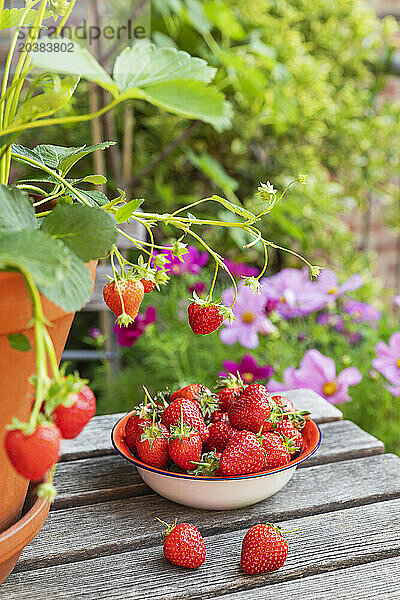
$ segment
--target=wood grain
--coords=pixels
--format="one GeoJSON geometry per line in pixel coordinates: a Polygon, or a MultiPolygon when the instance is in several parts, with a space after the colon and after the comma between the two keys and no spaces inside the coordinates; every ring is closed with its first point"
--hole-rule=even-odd
{"type": "MultiPolygon", "coordinates": [[[[142,481],[137,472],[135,467],[117,455],[88,458],[62,463],[57,468],[55,483],[59,493],[52,509],[102,502],[109,500],[139,496],[149,494],[150,490],[142,481]]],[[[384,453],[384,444],[349,421],[338,421],[320,426],[322,434],[322,442],[319,451],[299,467],[304,467],[384,453]]]]}
{"type": "MultiPolygon", "coordinates": [[[[142,548],[120,554],[95,558],[82,563],[66,564],[26,573],[12,575],[0,590],[0,600],[22,600],[29,589],[29,597],[39,600],[47,599],[50,588],[52,600],[141,600],[148,597],[157,600],[190,600],[211,598],[232,592],[240,592],[247,597],[260,597],[261,591],[253,589],[264,587],[262,592],[267,599],[277,583],[294,580],[298,590],[304,578],[326,573],[369,563],[375,566],[374,561],[400,556],[400,499],[380,503],[297,519],[292,519],[285,523],[285,528],[289,530],[300,528],[298,532],[288,534],[290,550],[287,562],[280,571],[267,575],[249,576],[241,572],[239,563],[241,543],[245,533],[245,529],[206,537],[208,557],[204,566],[195,571],[184,570],[170,564],[163,558],[161,543],[150,548],[142,548]]],[[[387,594],[387,600],[393,600],[393,595],[387,594]]],[[[316,590],[314,598],[321,599],[316,590]]]]}
{"type": "MultiPolygon", "coordinates": [[[[63,440],[62,447],[62,461],[76,460],[81,458],[113,454],[115,453],[110,440],[111,429],[118,419],[122,417],[124,413],[100,416],[94,418],[76,440],[63,440]]],[[[327,402],[311,390],[296,390],[285,393],[291,399],[299,410],[307,410],[311,412],[314,419],[319,423],[325,423],[340,420],[343,414],[335,407],[327,402]]]]}
{"type": "Polygon", "coordinates": [[[154,524],[157,516],[168,522],[172,522],[174,518],[196,523],[205,535],[209,535],[242,528],[261,521],[282,520],[339,510],[348,507],[373,503],[400,497],[400,459],[393,455],[386,455],[345,461],[298,470],[288,484],[279,493],[256,505],[238,510],[217,512],[193,510],[170,502],[154,494],[138,498],[132,498],[73,508],[52,511],[42,531],[24,551],[18,564],[18,570],[35,569],[41,566],[80,560],[93,556],[122,552],[155,544],[159,538],[158,531],[154,524]]]}

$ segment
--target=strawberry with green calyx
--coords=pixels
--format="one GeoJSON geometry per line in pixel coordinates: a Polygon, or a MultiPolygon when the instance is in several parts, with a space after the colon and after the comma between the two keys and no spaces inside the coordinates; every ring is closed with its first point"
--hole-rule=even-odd
{"type": "Polygon", "coordinates": [[[197,399],[201,396],[206,393],[211,394],[211,391],[207,387],[202,384],[197,383],[193,383],[183,387],[176,391],[172,393],[170,397],[170,402],[178,398],[186,398],[192,400],[197,399]]]}
{"type": "Polygon", "coordinates": [[[271,413],[271,409],[269,401],[269,393],[266,387],[257,383],[253,383],[245,388],[241,395],[231,407],[228,412],[230,424],[237,429],[251,431],[254,433],[258,433],[264,421],[268,419],[271,413]]]}
{"type": "Polygon", "coordinates": [[[127,420],[125,427],[125,441],[130,451],[133,452],[136,450],[136,443],[137,439],[143,432],[143,428],[151,423],[151,409],[149,405],[142,404],[137,407],[134,410],[127,420]]]}
{"type": "Polygon", "coordinates": [[[208,298],[204,300],[199,298],[194,291],[192,301],[188,308],[188,316],[189,324],[193,331],[197,335],[207,335],[212,333],[218,329],[225,319],[234,320],[233,310],[219,303],[213,302],[208,298]]]}
{"type": "Polygon", "coordinates": [[[33,481],[39,481],[58,461],[60,457],[61,443],[61,434],[59,429],[54,424],[46,421],[44,415],[39,415],[36,426],[29,423],[22,423],[14,418],[11,425],[7,427],[8,430],[5,439],[5,446],[7,454],[11,462],[18,473],[27,479],[33,481]]]}
{"type": "Polygon", "coordinates": [[[183,398],[176,398],[164,411],[161,417],[161,421],[169,430],[172,425],[179,425],[181,417],[181,410],[183,413],[184,422],[197,430],[203,443],[209,438],[209,432],[201,413],[197,402],[183,398]]]}
{"type": "Polygon", "coordinates": [[[247,431],[240,431],[228,444],[225,449],[220,460],[220,470],[223,475],[228,476],[238,476],[257,472],[265,469],[265,456],[263,448],[257,437],[254,433],[247,431]]]}
{"type": "Polygon", "coordinates": [[[249,574],[256,574],[273,572],[282,567],[287,558],[288,552],[288,544],[282,534],[287,532],[283,532],[279,526],[276,526],[270,523],[256,525],[250,528],[247,532],[242,543],[241,560],[241,566],[244,571],[249,574]]]}
{"type": "Polygon", "coordinates": [[[203,454],[198,462],[193,462],[193,469],[187,471],[190,474],[200,476],[217,476],[221,474],[219,468],[219,463],[222,453],[214,450],[203,454]]]}
{"type": "Polygon", "coordinates": [[[114,278],[105,285],[103,289],[103,296],[104,300],[107,305],[117,317],[117,321],[118,325],[127,327],[132,323],[138,314],[140,306],[144,296],[144,287],[141,281],[129,275],[123,277],[114,272],[114,278]]]}
{"type": "Polygon", "coordinates": [[[155,277],[157,272],[156,269],[151,268],[150,264],[145,262],[141,254],[138,259],[138,263],[134,267],[135,276],[142,282],[144,289],[144,293],[149,293],[153,291],[156,286],[156,281],[155,277]]]}
{"type": "Polygon", "coordinates": [[[299,448],[294,441],[286,437],[276,433],[268,433],[257,436],[265,454],[265,469],[272,469],[282,467],[290,463],[291,456],[299,451],[299,448]]]}
{"type": "Polygon", "coordinates": [[[168,445],[169,432],[167,428],[160,423],[155,423],[155,413],[154,411],[152,422],[144,426],[141,434],[136,440],[136,448],[140,459],[147,464],[160,468],[165,468],[169,462],[168,445]]]}
{"type": "Polygon", "coordinates": [[[165,558],[170,562],[178,566],[195,569],[200,567],[204,563],[206,556],[206,547],[202,536],[198,529],[191,524],[185,523],[177,524],[177,520],[171,526],[158,518],[156,519],[166,527],[163,537],[164,542],[163,549],[165,558]]]}
{"type": "Polygon", "coordinates": [[[297,411],[296,410],[296,408],[292,402],[287,398],[283,396],[279,395],[272,395],[270,400],[272,405],[273,404],[274,404],[282,408],[287,412],[297,411]]]}
{"type": "Polygon", "coordinates": [[[210,450],[214,449],[219,452],[223,452],[228,444],[235,436],[238,432],[238,430],[234,428],[228,423],[220,421],[209,425],[209,437],[206,443],[206,448],[210,450]]]}
{"type": "Polygon", "coordinates": [[[229,374],[226,376],[224,376],[218,379],[215,387],[219,403],[219,409],[223,412],[228,412],[231,407],[241,394],[244,390],[244,385],[242,381],[233,374],[229,374]]]}
{"type": "Polygon", "coordinates": [[[285,419],[278,423],[274,431],[275,432],[293,441],[298,450],[302,449],[304,444],[304,440],[301,433],[294,425],[290,420],[285,419]]]}
{"type": "Polygon", "coordinates": [[[187,471],[192,468],[194,462],[200,461],[202,450],[202,441],[198,432],[190,426],[184,423],[183,416],[183,411],[181,407],[181,415],[180,424],[175,426],[171,426],[170,431],[170,436],[168,446],[168,451],[171,458],[182,470],[187,471]]]}

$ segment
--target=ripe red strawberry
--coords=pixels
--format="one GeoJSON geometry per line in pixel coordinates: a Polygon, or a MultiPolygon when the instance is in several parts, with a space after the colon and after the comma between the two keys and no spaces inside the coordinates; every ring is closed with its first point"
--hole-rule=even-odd
{"type": "Polygon", "coordinates": [[[230,374],[226,377],[222,377],[218,380],[216,388],[219,390],[216,393],[219,402],[220,410],[223,412],[228,412],[231,407],[238,398],[243,391],[244,387],[234,375],[230,374]]]}
{"type": "Polygon", "coordinates": [[[301,450],[304,442],[303,437],[301,433],[293,424],[290,420],[285,419],[276,425],[275,432],[280,434],[292,440],[299,450],[301,450]]]}
{"type": "Polygon", "coordinates": [[[209,431],[204,421],[197,403],[191,400],[184,398],[177,398],[165,409],[160,420],[168,429],[173,425],[177,425],[180,423],[181,415],[181,410],[183,415],[183,419],[185,423],[191,426],[199,432],[202,442],[205,443],[209,436],[209,431]]]}
{"type": "Polygon", "coordinates": [[[178,398],[196,399],[203,395],[203,394],[207,393],[211,394],[210,390],[202,384],[195,383],[186,386],[178,390],[171,394],[170,399],[171,402],[178,398]]]}
{"type": "Polygon", "coordinates": [[[215,410],[211,415],[210,419],[211,423],[215,423],[220,422],[229,423],[229,420],[228,413],[219,411],[220,410],[215,410]]]}
{"type": "Polygon", "coordinates": [[[92,390],[85,384],[77,394],[71,394],[65,404],[59,404],[52,413],[55,424],[59,429],[63,438],[68,439],[72,439],[78,436],[83,429],[95,414],[96,410],[96,399],[92,390]]]}
{"type": "Polygon", "coordinates": [[[273,395],[275,396],[271,396],[271,400],[281,407],[286,411],[284,412],[291,412],[296,411],[296,409],[294,405],[290,400],[283,396],[279,395],[273,395]]]}
{"type": "Polygon", "coordinates": [[[247,532],[242,543],[241,564],[242,569],[249,574],[256,574],[273,572],[282,567],[287,558],[288,550],[288,543],[282,535],[280,528],[270,523],[254,525],[247,532]]]}
{"type": "Polygon", "coordinates": [[[141,281],[131,278],[129,279],[118,279],[118,287],[116,281],[111,281],[104,286],[103,291],[104,300],[107,305],[120,320],[117,321],[126,326],[134,320],[138,314],[140,305],[144,296],[144,287],[141,281]],[[123,310],[120,295],[121,294],[123,300],[125,312],[123,310]]]}
{"type": "Polygon", "coordinates": [[[206,448],[210,450],[214,449],[219,452],[223,452],[228,444],[234,437],[239,431],[234,428],[228,423],[221,422],[212,423],[209,427],[210,434],[208,439],[206,443],[206,448]]]}
{"type": "Polygon", "coordinates": [[[136,443],[137,437],[143,433],[143,428],[151,422],[151,413],[149,405],[142,405],[133,410],[128,419],[125,426],[125,441],[129,449],[133,452],[136,448],[136,443]]]}
{"type": "Polygon", "coordinates": [[[150,293],[153,291],[156,285],[155,283],[149,280],[143,279],[142,277],[141,282],[143,285],[145,294],[150,293]]]}
{"type": "Polygon", "coordinates": [[[56,425],[49,423],[38,424],[35,430],[31,435],[27,435],[20,429],[14,429],[7,432],[5,439],[5,445],[8,456],[10,460],[17,472],[27,479],[34,481],[40,480],[53,465],[58,462],[60,455],[61,433],[56,425]]]}
{"type": "Polygon", "coordinates": [[[265,457],[263,448],[254,433],[247,431],[240,431],[228,444],[225,449],[220,460],[220,470],[223,475],[228,476],[235,476],[258,472],[264,468],[265,464],[265,457]]]}
{"type": "Polygon", "coordinates": [[[175,520],[174,525],[169,525],[161,521],[167,528],[164,537],[164,555],[167,560],[176,565],[183,567],[195,569],[200,567],[204,563],[206,556],[206,547],[202,536],[198,529],[191,524],[185,523],[177,525],[175,520]]]}
{"type": "Polygon", "coordinates": [[[193,463],[197,462],[200,460],[202,452],[202,442],[199,434],[195,429],[183,423],[183,412],[181,412],[181,421],[179,426],[172,426],[168,447],[169,454],[172,459],[182,470],[187,471],[193,468],[193,463]]]}
{"type": "Polygon", "coordinates": [[[236,429],[250,431],[254,433],[258,433],[264,421],[270,416],[271,410],[269,402],[269,393],[266,387],[258,383],[254,383],[246,387],[240,396],[231,407],[228,412],[230,422],[236,429]]]}
{"type": "Polygon", "coordinates": [[[188,471],[188,473],[200,476],[217,476],[221,475],[219,468],[219,464],[222,453],[214,451],[212,451],[202,454],[200,461],[197,462],[192,466],[192,470],[188,471]]]}
{"type": "Polygon", "coordinates": [[[153,422],[143,428],[143,432],[136,440],[136,449],[141,460],[147,464],[160,468],[165,468],[169,462],[168,445],[169,431],[163,424],[155,424],[153,418],[153,422]]]}
{"type": "Polygon", "coordinates": [[[286,438],[284,439],[279,435],[275,433],[266,433],[259,438],[265,453],[265,469],[272,469],[284,466],[290,462],[292,453],[296,452],[298,449],[291,441],[286,438]]]}
{"type": "Polygon", "coordinates": [[[212,333],[218,329],[222,324],[224,320],[224,317],[221,313],[221,307],[215,304],[208,303],[201,305],[195,303],[189,304],[188,313],[190,326],[196,335],[207,335],[212,333]]]}

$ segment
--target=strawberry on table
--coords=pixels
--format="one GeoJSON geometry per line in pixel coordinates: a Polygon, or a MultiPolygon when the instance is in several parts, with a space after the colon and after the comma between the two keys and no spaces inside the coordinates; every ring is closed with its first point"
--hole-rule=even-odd
{"type": "Polygon", "coordinates": [[[132,323],[138,314],[140,306],[144,296],[144,287],[141,281],[130,276],[129,278],[120,278],[111,281],[104,286],[103,291],[103,297],[106,304],[118,318],[117,321],[119,325],[126,326],[132,323]]]}
{"type": "Polygon", "coordinates": [[[216,389],[218,390],[216,394],[218,398],[220,412],[228,412],[231,407],[239,397],[242,392],[243,392],[244,388],[243,384],[234,375],[230,374],[225,377],[221,377],[217,382],[216,389]]]}
{"type": "Polygon", "coordinates": [[[164,411],[161,418],[161,422],[169,429],[173,425],[178,425],[180,422],[182,410],[184,422],[191,426],[199,432],[201,439],[203,443],[209,438],[209,431],[206,425],[197,403],[192,400],[189,400],[185,398],[176,398],[164,411]]]}
{"type": "Polygon", "coordinates": [[[57,426],[50,423],[45,422],[36,426],[35,430],[31,434],[29,428],[25,430],[17,428],[8,431],[5,438],[5,445],[8,456],[16,471],[24,477],[32,481],[37,481],[41,479],[53,465],[58,462],[60,455],[61,433],[57,426]]]}
{"type": "Polygon", "coordinates": [[[174,524],[170,525],[158,519],[166,528],[164,535],[164,545],[163,549],[165,558],[172,563],[178,566],[195,569],[200,567],[204,563],[206,556],[206,547],[202,536],[198,529],[191,524],[183,523],[177,525],[175,520],[174,524]]]}
{"type": "Polygon", "coordinates": [[[181,420],[179,425],[171,426],[170,431],[170,436],[168,446],[168,451],[171,458],[182,470],[187,471],[193,468],[193,463],[194,463],[200,460],[202,452],[202,442],[199,433],[189,425],[185,424],[183,420],[183,411],[181,407],[181,420]]]}
{"type": "Polygon", "coordinates": [[[219,452],[223,452],[230,441],[231,441],[239,431],[234,428],[228,423],[222,421],[210,424],[209,426],[209,431],[210,435],[206,443],[206,448],[210,450],[214,449],[219,452]]]}
{"type": "Polygon", "coordinates": [[[258,433],[264,422],[270,416],[271,412],[269,401],[270,396],[266,387],[257,383],[253,383],[245,388],[241,395],[231,407],[228,412],[230,423],[237,429],[251,431],[254,433],[258,433]]]}
{"type": "Polygon", "coordinates": [[[281,532],[281,528],[270,523],[254,525],[247,532],[242,543],[241,564],[242,569],[249,574],[256,574],[273,572],[282,567],[287,558],[288,552],[288,544],[281,532]]]}
{"type": "Polygon", "coordinates": [[[155,423],[155,412],[153,415],[153,422],[143,427],[143,431],[140,436],[136,438],[136,449],[141,460],[147,464],[160,468],[165,468],[169,462],[168,445],[169,431],[162,423],[155,423]]]}
{"type": "Polygon", "coordinates": [[[265,469],[272,469],[285,466],[290,462],[292,454],[296,453],[299,449],[292,440],[275,433],[267,433],[260,436],[260,443],[261,443],[265,453],[265,469]]]}
{"type": "Polygon", "coordinates": [[[265,457],[263,448],[255,434],[248,431],[240,431],[228,444],[222,454],[219,467],[222,474],[226,476],[235,476],[253,473],[263,470],[265,466],[265,457]]]}
{"type": "Polygon", "coordinates": [[[75,394],[70,394],[65,401],[57,405],[52,414],[55,424],[59,429],[63,438],[68,439],[72,439],[78,436],[95,414],[96,410],[96,399],[94,393],[87,385],[83,385],[79,392],[75,394]]]}

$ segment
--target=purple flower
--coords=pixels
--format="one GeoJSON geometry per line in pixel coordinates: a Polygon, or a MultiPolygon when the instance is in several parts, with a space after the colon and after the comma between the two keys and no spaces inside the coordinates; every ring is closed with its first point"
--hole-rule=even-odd
{"type": "MultiPolygon", "coordinates": [[[[400,387],[400,332],[394,332],[390,338],[388,346],[385,342],[381,341],[376,345],[375,350],[378,358],[372,360],[373,367],[383,375],[389,382],[389,383],[394,385],[396,389],[400,387]]],[[[384,386],[392,393],[393,388],[389,389],[389,386],[384,386]]]]}
{"type": "Polygon", "coordinates": [[[246,354],[239,364],[232,361],[225,360],[223,363],[224,368],[230,373],[236,375],[238,371],[244,383],[249,384],[262,379],[268,379],[274,372],[274,368],[270,365],[259,366],[253,356],[246,354]]]}
{"type": "Polygon", "coordinates": [[[279,299],[267,298],[265,306],[265,311],[267,315],[269,315],[276,310],[278,303],[279,305],[279,299]]]}
{"type": "Polygon", "coordinates": [[[99,338],[102,334],[100,329],[99,328],[93,327],[94,328],[90,328],[88,332],[89,337],[95,340],[99,338]]]}
{"type": "Polygon", "coordinates": [[[149,306],[143,316],[140,312],[133,323],[127,327],[121,327],[118,325],[114,325],[114,331],[117,337],[118,344],[123,347],[131,347],[136,342],[138,338],[142,336],[148,326],[156,320],[157,312],[154,306],[149,306]]]}
{"type": "Polygon", "coordinates": [[[297,371],[294,367],[289,367],[285,369],[283,374],[284,384],[271,379],[268,385],[269,392],[278,392],[293,389],[307,388],[313,390],[324,397],[333,404],[338,404],[350,400],[348,393],[348,388],[359,383],[363,379],[360,371],[355,367],[348,367],[336,376],[336,369],[334,360],[322,354],[317,349],[311,349],[306,352],[300,363],[300,367],[297,371]]]}
{"type": "MultiPolygon", "coordinates": [[[[265,311],[265,297],[261,294],[256,294],[251,288],[240,285],[238,287],[238,297],[233,310],[236,320],[231,322],[225,322],[224,327],[220,333],[220,338],[223,343],[227,345],[233,345],[238,341],[243,347],[251,349],[256,348],[259,344],[258,333],[266,335],[274,332],[275,328],[271,322],[267,317],[265,311]]],[[[234,290],[230,288],[223,292],[223,301],[224,305],[228,306],[232,304],[234,296],[234,290]]]]}
{"type": "Polygon", "coordinates": [[[344,334],[346,338],[351,345],[356,345],[360,343],[362,339],[362,336],[360,332],[352,332],[345,330],[344,334]]]}
{"type": "Polygon", "coordinates": [[[360,302],[352,299],[349,299],[345,304],[344,308],[344,312],[351,315],[354,323],[370,322],[374,322],[379,320],[381,316],[381,311],[372,305],[367,303],[360,302]]]}
{"type": "Polygon", "coordinates": [[[273,300],[277,301],[277,310],[283,317],[289,319],[304,316],[321,309],[326,305],[327,301],[326,295],[315,283],[311,282],[308,276],[303,270],[292,268],[287,268],[270,277],[264,278],[260,282],[264,289],[267,300],[267,302],[273,300]]]}
{"type": "MultiPolygon", "coordinates": [[[[173,256],[170,250],[165,250],[154,255],[163,254],[171,261],[165,265],[165,269],[171,275],[180,276],[186,273],[191,273],[197,275],[200,273],[202,267],[207,264],[209,257],[207,252],[201,252],[194,246],[188,246],[187,248],[188,252],[181,257],[182,260],[173,256]]],[[[152,261],[152,265],[154,268],[154,261],[152,261]]]]}
{"type": "Polygon", "coordinates": [[[317,318],[317,323],[323,326],[329,326],[334,327],[336,331],[343,332],[344,322],[343,318],[339,315],[333,313],[325,312],[320,313],[317,318]]]}
{"type": "Polygon", "coordinates": [[[400,285],[399,288],[399,295],[394,297],[393,302],[394,300],[394,303],[398,306],[400,306],[400,285]]]}
{"type": "Polygon", "coordinates": [[[229,260],[225,258],[224,261],[225,264],[230,271],[233,276],[237,278],[257,276],[259,272],[257,268],[247,264],[240,262],[234,262],[229,260]]]}
{"type": "Polygon", "coordinates": [[[206,284],[203,282],[199,281],[194,284],[188,287],[188,290],[192,295],[194,291],[199,297],[204,293],[206,289],[206,284]]]}
{"type": "Polygon", "coordinates": [[[321,292],[325,293],[328,301],[333,301],[337,298],[344,295],[345,293],[359,289],[364,283],[363,278],[358,274],[354,274],[341,285],[339,285],[337,276],[333,270],[327,268],[322,270],[321,274],[315,284],[321,292]]]}

